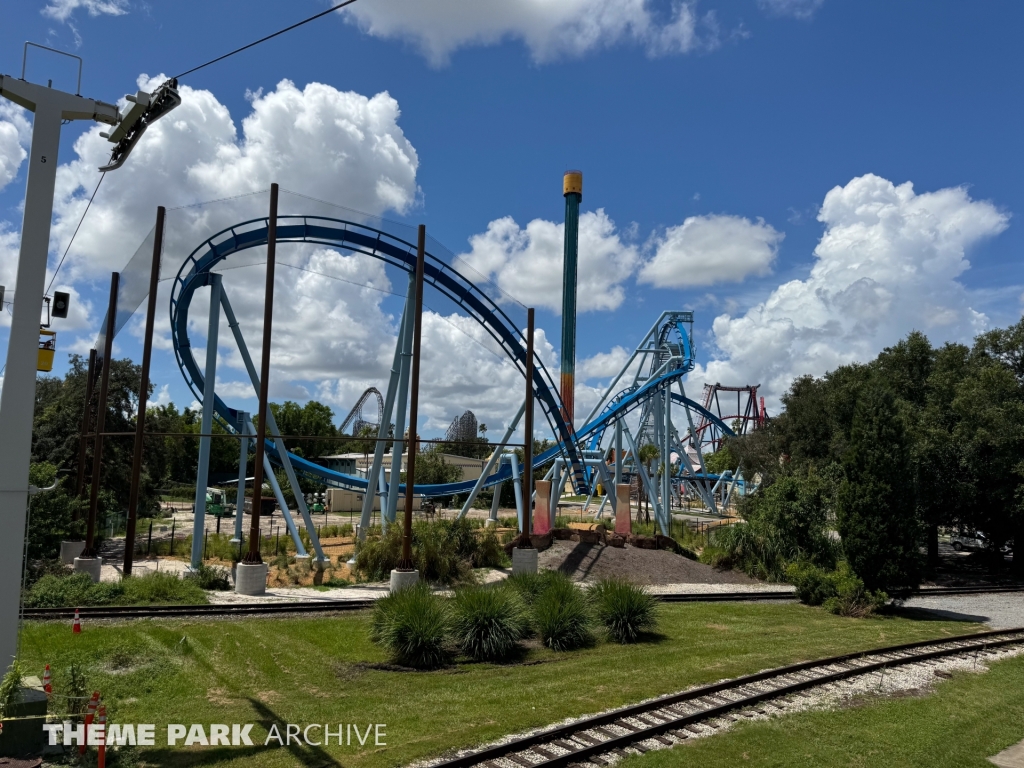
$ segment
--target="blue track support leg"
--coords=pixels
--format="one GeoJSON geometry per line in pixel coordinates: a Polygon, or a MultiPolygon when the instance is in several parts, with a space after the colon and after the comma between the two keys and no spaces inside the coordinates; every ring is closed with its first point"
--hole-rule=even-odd
{"type": "MultiPolygon", "coordinates": [[[[412,312],[407,312],[403,318],[406,328],[403,338],[395,419],[395,439],[392,446],[391,477],[388,486],[387,511],[387,520],[389,524],[396,520],[397,508],[401,479],[402,457],[405,450],[412,450],[415,443],[415,436],[411,434],[408,443],[404,441],[407,403],[411,368],[413,335],[412,312]]],[[[413,294],[414,280],[410,280],[409,296],[413,294]]],[[[407,478],[407,482],[414,482],[414,478],[407,478]]]]}
{"type": "Polygon", "coordinates": [[[523,532],[524,510],[524,495],[523,491],[522,480],[519,469],[518,457],[513,451],[509,456],[513,481],[516,502],[519,533],[523,532]]]}
{"type": "MultiPolygon", "coordinates": [[[[367,489],[364,498],[360,521],[359,539],[364,540],[369,526],[374,502],[374,489],[378,484],[382,471],[381,467],[387,438],[398,390],[402,360],[401,355],[410,317],[412,313],[411,306],[413,293],[411,289],[407,294],[407,298],[400,325],[385,403],[384,413],[378,432],[373,461],[367,473],[367,489]]],[[[382,521],[386,507],[386,499],[381,497],[382,521]]],[[[410,281],[414,280],[414,275],[410,281]]]]}
{"type": "Polygon", "coordinates": [[[239,440],[240,446],[239,475],[236,499],[236,509],[234,529],[234,536],[231,542],[236,543],[240,542],[242,538],[247,463],[248,459],[248,448],[249,440],[246,436],[248,432],[247,422],[249,418],[249,414],[245,412],[239,412],[239,421],[237,427],[238,433],[242,436],[239,440]]]}
{"type": "Polygon", "coordinates": [[[510,423],[498,446],[494,450],[461,510],[457,519],[462,519],[468,512],[487,479],[492,474],[494,469],[501,457],[505,444],[509,441],[525,411],[525,402],[510,423]]]}
{"type": "Polygon", "coordinates": [[[492,522],[496,523],[498,518],[497,515],[500,505],[500,498],[503,482],[500,482],[492,487],[493,494],[491,507],[488,520],[492,522]]]}
{"type": "Polygon", "coordinates": [[[623,425],[624,436],[626,437],[629,447],[633,455],[634,463],[649,498],[656,504],[656,497],[655,490],[651,481],[640,459],[636,444],[631,433],[626,425],[623,425]]]}
{"type": "Polygon", "coordinates": [[[215,403],[215,388],[220,312],[220,297],[222,293],[222,280],[220,274],[210,274],[210,310],[207,339],[205,381],[206,387],[203,401],[196,487],[191,555],[191,568],[196,569],[201,566],[204,555],[206,498],[209,476],[209,469],[213,422],[215,403]]]}

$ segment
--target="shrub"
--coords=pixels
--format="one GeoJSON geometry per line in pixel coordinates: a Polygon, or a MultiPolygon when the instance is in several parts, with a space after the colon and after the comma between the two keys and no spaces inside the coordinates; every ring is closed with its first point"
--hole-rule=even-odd
{"type": "Polygon", "coordinates": [[[556,651],[571,650],[589,645],[595,640],[591,629],[593,617],[589,603],[585,595],[563,574],[556,572],[549,572],[555,574],[534,601],[533,607],[534,619],[539,634],[544,645],[556,651]]]}
{"type": "Polygon", "coordinates": [[[448,607],[442,599],[433,594],[426,583],[421,582],[416,585],[390,594],[375,603],[371,620],[371,640],[385,649],[396,663],[422,669],[436,668],[447,663],[451,656],[448,640],[450,621],[448,607]]]}
{"type": "Polygon", "coordinates": [[[590,590],[589,594],[593,601],[597,618],[606,629],[610,637],[617,642],[624,644],[636,642],[642,634],[654,630],[657,625],[657,600],[643,587],[622,579],[613,577],[600,580],[590,590]]]}
{"type": "Polygon", "coordinates": [[[492,567],[491,568],[507,567],[511,564],[510,559],[505,552],[502,544],[498,539],[493,529],[487,529],[476,544],[476,550],[473,555],[472,562],[474,568],[492,567]]]}
{"type": "Polygon", "coordinates": [[[191,577],[200,588],[204,590],[213,590],[222,591],[231,589],[228,571],[223,568],[201,564],[198,568],[193,571],[191,577]]]}
{"type": "Polygon", "coordinates": [[[21,663],[15,658],[0,682],[0,717],[11,717],[14,709],[22,700],[22,688],[24,673],[21,663]]]}
{"type": "Polygon", "coordinates": [[[796,588],[797,594],[801,601],[809,605],[820,605],[832,614],[855,617],[867,616],[883,607],[888,600],[888,595],[884,592],[867,590],[862,580],[856,575],[845,561],[840,561],[834,571],[828,571],[805,561],[791,564],[787,569],[787,576],[796,588]]]}
{"type": "Polygon", "coordinates": [[[62,716],[73,716],[85,713],[89,697],[89,689],[87,680],[82,666],[75,662],[71,662],[68,667],[58,667],[53,670],[53,695],[50,713],[62,716]]]}
{"type": "Polygon", "coordinates": [[[86,606],[148,604],[155,603],[203,604],[208,601],[201,587],[192,579],[181,579],[170,573],[151,572],[144,575],[125,578],[118,582],[101,582],[95,585],[87,574],[47,575],[41,578],[27,590],[24,600],[25,606],[34,608],[61,607],[70,608],[86,606]]]}
{"type": "Polygon", "coordinates": [[[510,576],[504,583],[505,587],[515,590],[528,606],[532,606],[540,595],[545,591],[552,582],[565,576],[556,571],[542,571],[538,573],[521,573],[510,576]]]}
{"type": "Polygon", "coordinates": [[[527,607],[517,592],[510,589],[471,586],[457,590],[453,601],[452,632],[455,643],[461,652],[474,659],[484,661],[504,661],[517,651],[519,641],[529,633],[529,616],[527,607]]]}

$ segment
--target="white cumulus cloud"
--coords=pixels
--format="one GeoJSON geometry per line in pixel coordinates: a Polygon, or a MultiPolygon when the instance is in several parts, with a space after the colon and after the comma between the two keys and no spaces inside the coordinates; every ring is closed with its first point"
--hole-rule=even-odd
{"type": "Polygon", "coordinates": [[[67,22],[79,8],[85,10],[89,15],[94,17],[103,15],[118,16],[128,13],[129,3],[125,0],[51,0],[41,11],[43,15],[54,19],[60,22],[67,22]]]}
{"type": "MultiPolygon", "coordinates": [[[[486,278],[493,279],[499,288],[525,305],[548,307],[556,312],[561,310],[564,249],[564,224],[535,218],[522,229],[510,216],[491,221],[486,231],[470,238],[471,251],[457,258],[486,278]]],[[[602,209],[581,214],[579,221],[578,311],[613,310],[620,306],[625,295],[622,284],[633,272],[640,258],[636,246],[624,242],[614,223],[602,209]]]]}
{"type": "Polygon", "coordinates": [[[763,275],[769,272],[784,235],[760,219],[754,222],[742,217],[726,215],[689,216],[681,225],[670,227],[663,234],[653,239],[654,257],[641,268],[638,278],[641,283],[649,283],[661,288],[678,288],[692,286],[704,286],[722,282],[739,282],[751,275],[763,275]]]}
{"type": "Polygon", "coordinates": [[[511,0],[499,4],[476,0],[377,0],[371,3],[357,3],[345,11],[365,32],[378,37],[406,40],[419,47],[434,65],[444,64],[452,52],[465,46],[494,44],[509,39],[522,41],[537,62],[564,56],[578,56],[597,48],[628,42],[642,46],[653,56],[715,48],[719,43],[718,30],[713,11],[700,15],[694,2],[674,2],[662,12],[648,0],[511,0]]]}
{"type": "Polygon", "coordinates": [[[769,14],[779,16],[787,16],[799,19],[810,19],[824,3],[824,0],[758,0],[758,5],[769,14]]]}
{"type": "Polygon", "coordinates": [[[879,351],[917,328],[935,340],[969,340],[986,326],[987,317],[971,308],[968,293],[957,278],[970,266],[967,251],[982,240],[998,235],[1008,226],[1009,216],[989,201],[973,200],[963,186],[916,194],[910,181],[899,185],[870,173],[828,191],[818,217],[826,229],[814,253],[816,260],[806,279],[787,282],[741,316],[719,315],[713,323],[714,341],[721,355],[695,370],[692,377],[698,381],[763,385],[773,407],[797,375],[821,375],[843,364],[872,359],[879,351]]]}
{"type": "Polygon", "coordinates": [[[15,179],[21,165],[27,156],[27,148],[30,143],[31,127],[26,110],[6,100],[0,100],[0,190],[15,179]]]}

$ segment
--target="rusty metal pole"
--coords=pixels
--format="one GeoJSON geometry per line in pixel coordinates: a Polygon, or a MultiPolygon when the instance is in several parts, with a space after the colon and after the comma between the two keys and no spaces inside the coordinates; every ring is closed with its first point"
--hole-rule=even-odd
{"type": "Polygon", "coordinates": [[[528,308],[527,314],[526,362],[525,367],[526,393],[524,417],[524,457],[523,480],[524,496],[523,529],[518,546],[522,549],[532,549],[530,535],[532,524],[533,474],[532,466],[533,456],[533,447],[532,443],[534,414],[534,329],[535,317],[534,308],[528,308]]]}
{"type": "MultiPolygon", "coordinates": [[[[80,430],[80,441],[77,471],[76,498],[80,498],[84,490],[89,429],[91,425],[91,409],[94,392],[94,386],[95,368],[97,356],[96,349],[90,350],[87,374],[85,397],[82,420],[80,430]]],[[[77,521],[79,517],[79,509],[76,504],[73,513],[73,521],[77,521]]]]}
{"type": "Polygon", "coordinates": [[[425,256],[425,225],[419,225],[418,232],[416,274],[415,272],[415,297],[413,309],[413,328],[412,363],[409,399],[409,439],[407,443],[408,459],[406,477],[406,489],[402,546],[402,554],[397,570],[402,571],[414,571],[411,547],[411,536],[416,455],[418,447],[417,433],[418,407],[421,349],[423,292],[424,288],[425,256]]]}
{"type": "Polygon", "coordinates": [[[140,490],[140,483],[143,455],[145,422],[150,382],[150,371],[158,285],[166,209],[160,205],[157,210],[145,330],[141,376],[138,399],[138,405],[129,504],[127,516],[125,544],[123,564],[123,576],[130,576],[133,565],[133,555],[140,490]]]}
{"type": "Polygon", "coordinates": [[[112,365],[112,344],[115,331],[119,280],[119,273],[113,272],[111,278],[111,285],[107,316],[97,409],[89,509],[87,523],[86,543],[81,558],[96,558],[95,543],[95,530],[98,506],[98,497],[101,471],[103,447],[103,438],[110,373],[112,365]]]}
{"type": "MultiPolygon", "coordinates": [[[[270,193],[270,210],[268,220],[267,264],[266,275],[265,300],[259,399],[258,404],[255,444],[255,459],[251,521],[249,548],[243,560],[245,564],[258,564],[263,563],[260,552],[261,537],[260,526],[260,518],[262,503],[262,487],[264,476],[264,464],[268,400],[275,269],[277,220],[279,189],[278,184],[272,183],[270,193]]],[[[211,386],[210,397],[214,394],[211,386]]]]}

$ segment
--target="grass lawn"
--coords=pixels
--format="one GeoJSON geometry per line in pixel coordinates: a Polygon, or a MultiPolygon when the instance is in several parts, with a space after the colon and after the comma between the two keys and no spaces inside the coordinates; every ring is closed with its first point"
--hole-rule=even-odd
{"type": "Polygon", "coordinates": [[[21,655],[29,674],[40,674],[46,662],[59,674],[74,659],[88,666],[88,688],[102,691],[112,723],[156,723],[158,746],[142,750],[145,761],[162,766],[279,766],[294,765],[397,766],[456,747],[470,746],[512,732],[769,667],[851,651],[978,630],[977,624],[897,618],[846,619],[800,605],[718,604],[662,605],[660,640],[630,647],[602,643],[589,650],[559,654],[535,647],[516,665],[465,663],[437,672],[395,671],[370,667],[386,659],[368,640],[368,613],[318,618],[255,618],[239,620],[140,620],[122,623],[87,622],[82,635],[74,636],[67,622],[28,622],[22,632],[21,655]],[[266,730],[272,722],[283,723],[386,723],[387,747],[355,746],[264,748],[266,730]],[[167,723],[253,723],[253,747],[166,747],[167,723]]]}
{"type": "Polygon", "coordinates": [[[656,768],[736,766],[813,766],[819,768],[838,766],[897,768],[908,766],[939,768],[992,767],[986,759],[1024,738],[1024,656],[994,663],[988,673],[957,673],[952,680],[939,683],[935,691],[927,696],[870,701],[849,709],[799,713],[768,721],[743,723],[722,734],[624,761],[621,768],[656,768]]]}

